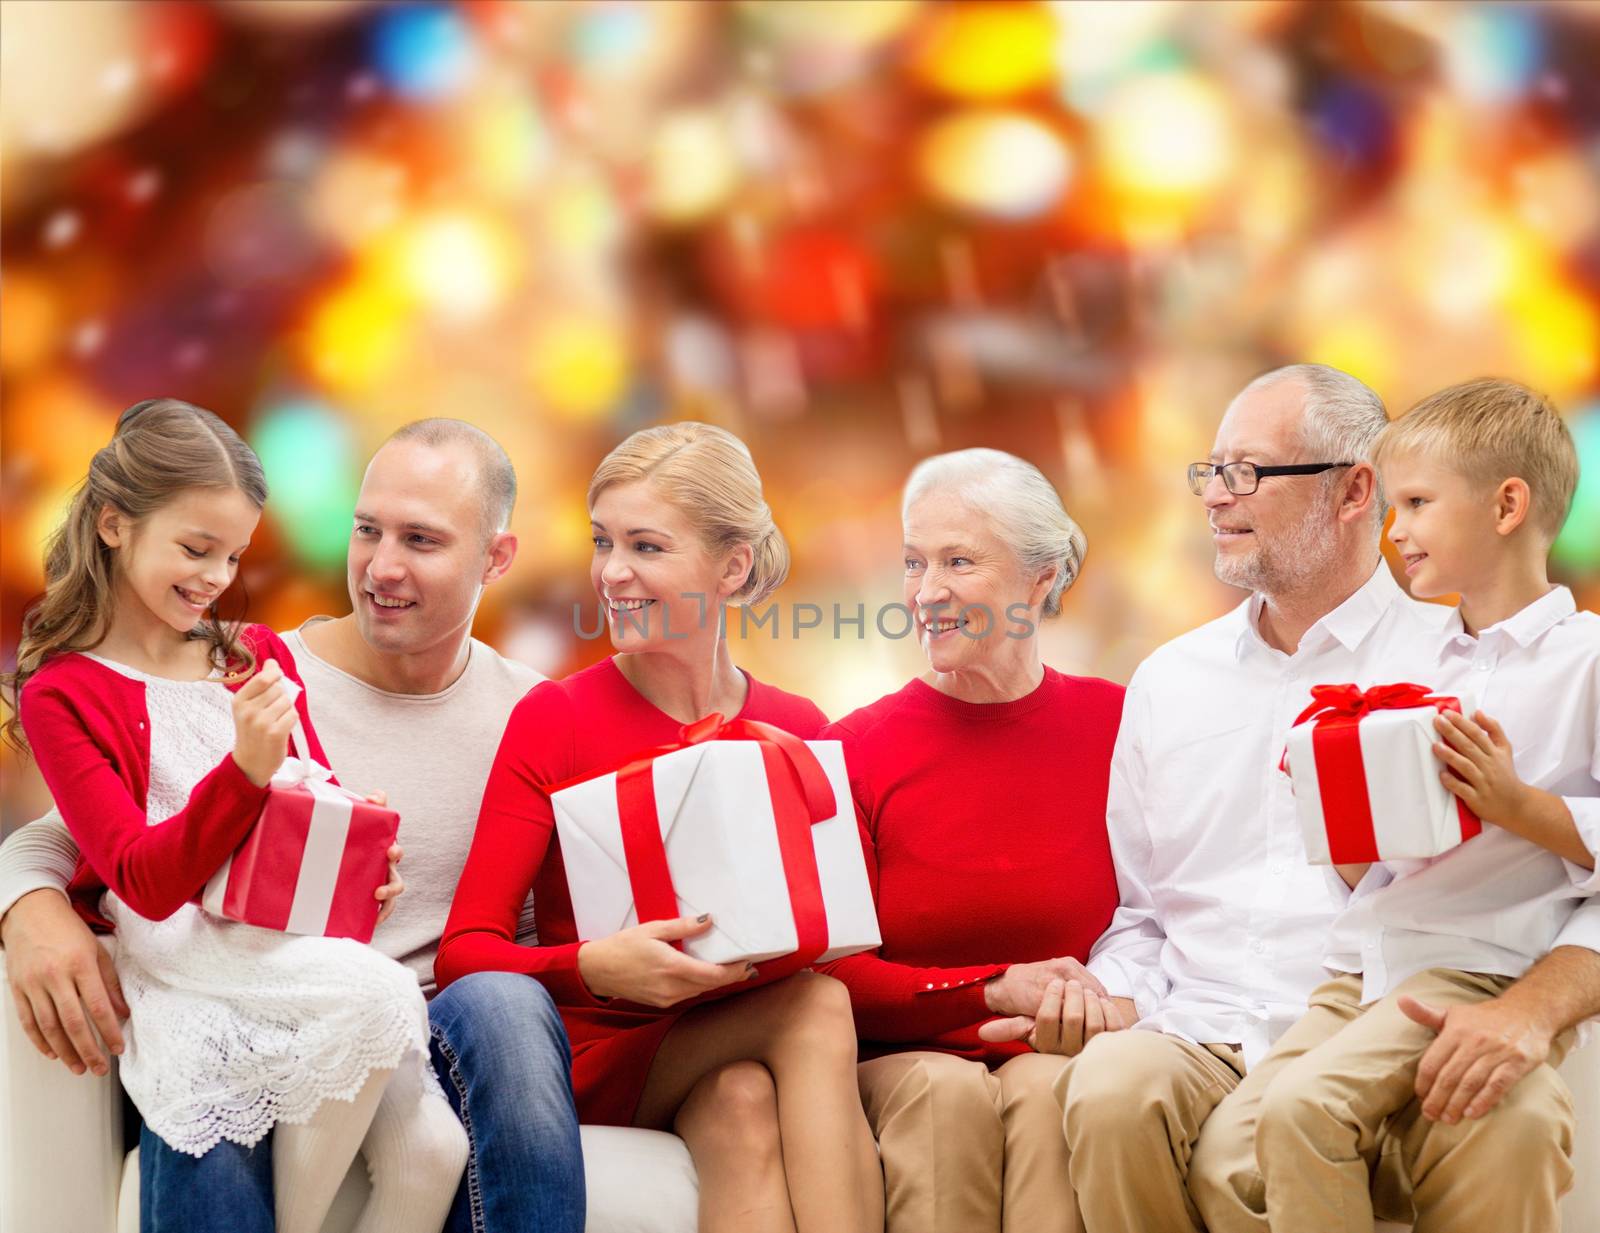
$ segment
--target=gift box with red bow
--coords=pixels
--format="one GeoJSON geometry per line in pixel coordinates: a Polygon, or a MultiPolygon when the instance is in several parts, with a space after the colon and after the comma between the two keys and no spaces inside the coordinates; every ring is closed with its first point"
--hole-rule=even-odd
{"type": "Polygon", "coordinates": [[[1440,781],[1443,766],[1431,749],[1437,738],[1432,721],[1442,711],[1462,711],[1458,697],[1432,695],[1425,686],[1401,682],[1362,690],[1352,684],[1315,686],[1311,704],[1299,716],[1289,735],[1283,766],[1292,776],[1297,813],[1311,864],[1355,864],[1383,860],[1424,859],[1444,853],[1481,832],[1480,820],[1440,781]]]}
{"type": "Polygon", "coordinates": [[[788,955],[790,968],[833,959],[881,944],[840,742],[804,741],[774,726],[713,715],[683,729],[677,742],[640,752],[618,769],[553,786],[550,793],[577,930],[583,940],[603,937],[642,922],[710,913],[713,928],[682,943],[684,952],[709,962],[759,962],[788,955]]]}
{"type": "MultiPolygon", "coordinates": [[[[373,893],[388,881],[388,851],[396,839],[400,815],[332,782],[332,773],[309,756],[291,753],[273,777],[259,818],[241,845],[205,885],[197,901],[215,915],[282,932],[371,940],[381,906],[373,893]]],[[[309,750],[303,729],[297,723],[293,736],[295,750],[309,750]]]]}

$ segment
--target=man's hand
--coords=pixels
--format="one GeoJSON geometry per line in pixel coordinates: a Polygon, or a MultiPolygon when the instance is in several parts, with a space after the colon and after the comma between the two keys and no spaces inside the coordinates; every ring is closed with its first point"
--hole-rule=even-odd
{"type": "Polygon", "coordinates": [[[129,1015],[111,958],[58,890],[41,888],[20,898],[0,921],[0,943],[6,950],[6,972],[22,1029],[37,1049],[47,1057],[60,1060],[76,1075],[88,1069],[101,1076],[110,1069],[102,1044],[112,1054],[121,1054],[124,1046],[119,1021],[129,1015]]]}
{"type": "Polygon", "coordinates": [[[1061,957],[1033,963],[1010,965],[1003,974],[989,981],[984,987],[985,1002],[988,1009],[1000,1015],[1035,1017],[1049,985],[1054,981],[1066,982],[1075,981],[1098,994],[1105,994],[1104,986],[1075,958],[1061,957]]]}
{"type": "MultiPolygon", "coordinates": [[[[399,871],[398,866],[405,854],[397,842],[388,849],[387,857],[389,864],[388,881],[374,892],[374,897],[382,904],[376,923],[380,925],[392,915],[397,905],[398,896],[405,891],[405,882],[399,871]]],[[[374,801],[380,805],[384,802],[374,801]]]]}
{"type": "Polygon", "coordinates": [[[1463,1116],[1476,1119],[1488,1113],[1521,1078],[1548,1059],[1554,1034],[1548,1024],[1503,996],[1486,1002],[1437,1009],[1405,994],[1399,1000],[1399,1009],[1415,1022],[1439,1034],[1421,1058],[1414,1088],[1426,1118],[1454,1125],[1463,1116]]]}
{"type": "Polygon", "coordinates": [[[1022,1015],[991,1021],[980,1026],[979,1035],[982,1040],[997,1042],[1023,1039],[1038,1052],[1075,1056],[1098,1034],[1131,1027],[1138,1017],[1131,1000],[1110,997],[1075,980],[1063,981],[1056,979],[1047,986],[1036,1017],[1022,1015]]]}

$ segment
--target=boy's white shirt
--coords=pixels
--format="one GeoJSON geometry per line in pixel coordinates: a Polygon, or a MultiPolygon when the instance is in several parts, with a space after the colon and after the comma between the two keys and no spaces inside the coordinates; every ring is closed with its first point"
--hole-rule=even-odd
{"type": "MultiPolygon", "coordinates": [[[[326,618],[315,618],[283,637],[306,684],[313,723],[335,773],[346,786],[358,791],[384,790],[401,817],[399,841],[406,853],[400,870],[408,886],[391,917],[378,927],[372,945],[413,969],[426,993],[434,992],[433,961],[456,886],[469,849],[489,771],[512,708],[543,677],[533,669],[502,656],[474,638],[465,670],[455,682],[435,695],[404,695],[385,692],[335,667],[310,650],[303,637],[304,628],[326,618]]],[[[76,867],[78,848],[55,810],[22,828],[0,846],[0,917],[23,895],[44,887],[64,891],[76,867]]],[[[531,895],[519,920],[517,941],[535,941],[531,895]]]]}
{"type": "MultiPolygon", "coordinates": [[[[1556,946],[1575,945],[1600,952],[1600,875],[1486,821],[1482,835],[1430,861],[1376,863],[1348,898],[1330,934],[1324,962],[1333,970],[1363,974],[1363,1004],[1381,998],[1409,976],[1433,967],[1518,977],[1556,946]]],[[[1433,649],[1418,665],[1418,676],[1436,693],[1469,696],[1502,726],[1513,749],[1516,772],[1526,783],[1561,797],[1570,810],[1582,841],[1600,864],[1600,615],[1577,610],[1570,590],[1558,586],[1513,616],[1470,637],[1455,611],[1433,649]]]]}
{"type": "Polygon", "coordinates": [[[1366,584],[1305,632],[1293,656],[1267,645],[1257,630],[1262,597],[1255,595],[1228,614],[1166,644],[1139,665],[1129,686],[1109,777],[1108,828],[1121,903],[1087,965],[1113,995],[1134,998],[1142,1028],[1165,1031],[1201,1044],[1238,1043],[1252,1065],[1304,1011],[1308,994],[1328,976],[1321,961],[1328,928],[1341,907],[1321,868],[1308,864],[1288,776],[1277,769],[1288,731],[1316,684],[1353,682],[1363,687],[1405,679],[1398,669],[1434,652],[1449,610],[1410,600],[1381,561],[1366,584]]]}

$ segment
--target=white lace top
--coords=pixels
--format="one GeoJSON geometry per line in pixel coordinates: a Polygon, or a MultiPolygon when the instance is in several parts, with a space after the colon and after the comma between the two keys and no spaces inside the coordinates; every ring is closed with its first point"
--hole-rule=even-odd
{"type": "MultiPolygon", "coordinates": [[[[160,923],[142,917],[108,891],[102,909],[118,930],[117,970],[131,1011],[120,1078],[150,1128],[176,1150],[200,1156],[222,1139],[253,1146],[278,1122],[305,1122],[325,1099],[353,1099],[372,1071],[405,1065],[419,1068],[429,1098],[444,1099],[427,1061],[427,1008],[412,972],[368,946],[352,940],[291,935],[217,918],[190,903],[160,923]]],[[[151,736],[148,823],[157,826],[184,807],[194,787],[233,747],[232,699],[220,680],[178,681],[155,677],[95,656],[97,662],[144,684],[151,736]]]]}

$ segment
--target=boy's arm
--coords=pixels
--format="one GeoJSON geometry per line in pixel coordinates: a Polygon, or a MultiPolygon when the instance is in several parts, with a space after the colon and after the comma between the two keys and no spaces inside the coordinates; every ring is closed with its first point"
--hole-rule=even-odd
{"type": "Polygon", "coordinates": [[[1484,820],[1520,836],[1587,870],[1596,870],[1596,845],[1600,843],[1600,801],[1583,798],[1563,798],[1524,783],[1515,771],[1512,747],[1499,723],[1479,710],[1471,719],[1453,712],[1442,713],[1434,721],[1440,738],[1433,749],[1447,769],[1440,775],[1446,787],[1484,820]]]}

